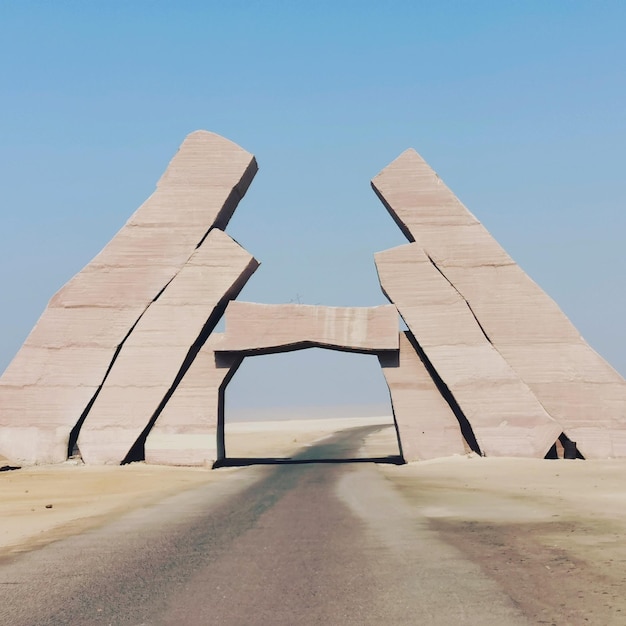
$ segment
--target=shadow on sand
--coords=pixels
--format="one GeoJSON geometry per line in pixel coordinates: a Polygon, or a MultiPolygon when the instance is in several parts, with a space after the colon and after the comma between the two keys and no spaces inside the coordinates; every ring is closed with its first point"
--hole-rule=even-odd
{"type": "Polygon", "coordinates": [[[284,458],[262,457],[238,457],[226,458],[215,462],[212,468],[231,467],[242,467],[258,465],[284,465],[307,464],[335,464],[358,463],[375,463],[397,465],[402,465],[406,463],[400,455],[390,455],[382,457],[356,458],[284,458]]]}

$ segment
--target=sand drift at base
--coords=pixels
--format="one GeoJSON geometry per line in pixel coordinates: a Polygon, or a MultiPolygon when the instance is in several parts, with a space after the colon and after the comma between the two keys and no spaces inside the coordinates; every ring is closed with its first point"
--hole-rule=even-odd
{"type": "MultiPolygon", "coordinates": [[[[142,463],[134,463],[122,466],[91,466],[68,461],[67,463],[0,472],[0,520],[0,557],[34,548],[101,524],[131,509],[147,506],[172,494],[207,483],[216,483],[216,491],[224,484],[236,483],[247,478],[228,468],[213,472],[206,468],[164,467],[142,463]]],[[[360,453],[365,459],[397,455],[397,442],[391,416],[358,418],[295,419],[276,421],[232,423],[226,427],[226,441],[230,457],[245,458],[271,457],[287,459],[302,449],[341,430],[370,426],[381,426],[381,431],[367,440],[360,453]]]]}
{"type": "Polygon", "coordinates": [[[316,347],[377,355],[388,384],[400,451],[406,462],[472,452],[485,456],[550,457],[564,454],[592,459],[626,457],[626,381],[588,346],[558,306],[525,274],[414,150],[407,150],[372,180],[373,189],[410,243],[375,255],[381,288],[392,304],[374,307],[336,307],[235,302],[259,263],[223,231],[258,169],[254,156],[213,132],[197,131],[186,138],[151,196],[103,250],[56,294],[0,381],[0,454],[16,465],[59,463],[77,451],[88,464],[116,464],[144,459],[157,464],[209,466],[226,458],[224,390],[245,357],[316,347]],[[225,314],[226,332],[213,332],[225,314]],[[399,332],[399,313],[409,330],[399,332]]]}

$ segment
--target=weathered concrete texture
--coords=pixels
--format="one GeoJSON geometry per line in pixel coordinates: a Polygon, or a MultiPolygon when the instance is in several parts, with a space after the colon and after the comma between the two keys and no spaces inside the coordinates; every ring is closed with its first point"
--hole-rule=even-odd
{"type": "Polygon", "coordinates": [[[231,142],[211,133],[200,131],[188,136],[159,182],[156,191],[137,211],[104,250],[55,295],[23,346],[0,380],[0,453],[16,463],[25,464],[59,462],[66,459],[70,432],[101,384],[118,348],[149,305],[178,272],[213,226],[224,227],[251,181],[257,169],[254,157],[231,142]]]}
{"type": "Polygon", "coordinates": [[[150,432],[145,443],[145,461],[151,464],[195,466],[212,466],[215,461],[224,457],[223,442],[218,442],[218,432],[223,435],[223,429],[218,431],[218,427],[223,424],[223,391],[243,360],[244,356],[237,354],[216,354],[215,350],[223,340],[223,333],[213,333],[201,349],[164,408],[150,432]]]}
{"type": "Polygon", "coordinates": [[[450,406],[443,397],[411,342],[410,332],[401,332],[399,353],[385,354],[379,355],[379,361],[390,391],[395,423],[402,449],[402,455],[406,462],[463,454],[469,450],[463,439],[459,423],[450,406]]]}
{"type": "Polygon", "coordinates": [[[408,238],[417,242],[446,278],[469,304],[492,344],[527,384],[550,415],[559,422],[568,437],[576,442],[585,458],[626,457],[626,381],[591,349],[553,300],[524,273],[414,150],[408,150],[381,172],[372,182],[374,189],[408,238]]]}
{"type": "Polygon", "coordinates": [[[488,340],[468,305],[425,254],[419,244],[413,243],[375,254],[375,259],[382,288],[387,296],[396,306],[426,357],[445,384],[470,424],[482,453],[488,456],[544,457],[561,432],[561,427],[546,412],[531,391],[488,340]]]}
{"type": "Polygon", "coordinates": [[[237,295],[259,264],[254,258],[227,235],[218,229],[213,229],[186,264],[145,312],[124,344],[81,428],[78,443],[84,462],[92,464],[116,464],[121,462],[154,416],[171,388],[189,366],[190,362],[221,316],[228,302],[237,295]]]}
{"type": "Polygon", "coordinates": [[[257,354],[286,351],[315,346],[365,353],[376,353],[382,350],[398,350],[398,316],[396,308],[390,305],[371,307],[333,307],[293,304],[262,304],[232,301],[228,306],[225,313],[226,327],[226,337],[219,349],[223,351],[240,351],[246,354],[257,354]]]}

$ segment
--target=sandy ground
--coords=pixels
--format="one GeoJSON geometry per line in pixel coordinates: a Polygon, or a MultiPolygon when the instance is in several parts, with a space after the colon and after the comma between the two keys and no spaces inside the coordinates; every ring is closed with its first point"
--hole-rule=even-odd
{"type": "Polygon", "coordinates": [[[439,532],[444,540],[454,545],[497,581],[517,604],[538,624],[590,624],[623,626],[626,621],[626,461],[538,460],[459,457],[400,466],[378,466],[404,497],[428,519],[431,527],[439,532]]]}
{"type": "MultiPolygon", "coordinates": [[[[32,467],[0,472],[0,557],[31,549],[98,525],[133,508],[146,506],[173,493],[191,488],[201,483],[216,482],[237,469],[174,468],[136,463],[124,466],[87,466],[70,462],[61,465],[32,467]]],[[[370,417],[366,418],[327,419],[254,422],[237,422],[227,425],[225,437],[228,457],[288,457],[299,449],[333,433],[337,429],[389,422],[389,418],[370,417]]],[[[383,454],[398,454],[392,439],[391,450],[383,454]]]]}
{"type": "MultiPolygon", "coordinates": [[[[500,459],[469,456],[416,463],[402,466],[378,465],[378,469],[400,494],[429,521],[430,526],[492,576],[536,624],[626,624],[626,460],[605,461],[500,459]]],[[[242,470],[231,468],[217,470],[156,467],[138,463],[122,467],[88,467],[67,465],[0,472],[0,556],[23,551],[99,524],[127,510],[159,500],[168,494],[208,482],[217,481],[242,470]]],[[[228,457],[285,457],[340,428],[388,422],[388,418],[233,423],[227,430],[226,441],[228,457]]],[[[361,452],[363,456],[379,457],[397,453],[394,428],[388,426],[369,438],[361,452]]]]}

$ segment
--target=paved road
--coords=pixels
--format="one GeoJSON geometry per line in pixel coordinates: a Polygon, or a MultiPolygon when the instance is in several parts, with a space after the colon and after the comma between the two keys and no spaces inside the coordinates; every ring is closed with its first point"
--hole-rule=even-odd
{"type": "MultiPolygon", "coordinates": [[[[0,565],[0,626],[91,625],[225,625],[429,625],[515,625],[528,623],[507,596],[479,568],[438,537],[370,463],[295,463],[224,471],[224,480],[169,498],[156,506],[136,511],[104,527],[57,542],[0,565]]],[[[354,455],[371,427],[340,432],[297,457],[298,461],[354,455]]]]}

